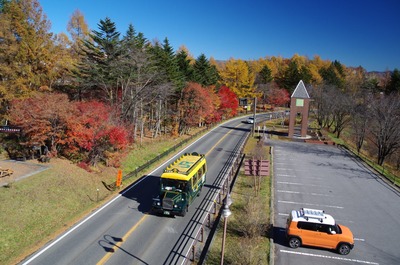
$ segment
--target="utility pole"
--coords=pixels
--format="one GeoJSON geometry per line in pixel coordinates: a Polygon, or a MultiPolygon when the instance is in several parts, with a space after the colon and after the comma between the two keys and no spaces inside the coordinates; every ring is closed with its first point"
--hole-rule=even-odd
{"type": "Polygon", "coordinates": [[[253,109],[254,107],[253,119],[254,123],[253,121],[253,136],[254,136],[256,125],[256,110],[257,102],[257,98],[255,97],[253,101],[254,102],[254,106],[253,109]]]}

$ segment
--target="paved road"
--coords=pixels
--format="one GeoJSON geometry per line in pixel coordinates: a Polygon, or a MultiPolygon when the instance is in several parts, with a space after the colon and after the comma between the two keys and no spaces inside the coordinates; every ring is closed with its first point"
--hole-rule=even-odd
{"type": "Polygon", "coordinates": [[[389,265],[400,264],[400,193],[388,185],[356,159],[342,149],[332,146],[307,144],[303,143],[270,141],[274,147],[274,221],[275,265],[297,264],[374,264],[389,265]],[[355,247],[349,255],[343,256],[329,250],[305,247],[294,249],[288,247],[284,236],[286,219],[290,210],[303,207],[322,209],[333,215],[337,222],[347,226],[352,230],[355,238],[355,247]]]}
{"type": "Polygon", "coordinates": [[[89,216],[43,248],[26,259],[22,264],[72,264],[76,265],[83,264],[183,264],[185,260],[185,255],[189,253],[191,244],[200,229],[200,225],[205,219],[213,201],[211,197],[221,188],[222,172],[228,167],[232,156],[237,155],[237,145],[249,134],[251,125],[241,122],[247,118],[243,118],[230,121],[216,128],[181,152],[196,152],[206,154],[208,169],[206,184],[201,194],[190,207],[185,217],[178,217],[172,218],[153,215],[150,211],[152,201],[159,189],[159,177],[167,164],[178,157],[180,153],[135,184],[124,191],[117,197],[89,216]]]}

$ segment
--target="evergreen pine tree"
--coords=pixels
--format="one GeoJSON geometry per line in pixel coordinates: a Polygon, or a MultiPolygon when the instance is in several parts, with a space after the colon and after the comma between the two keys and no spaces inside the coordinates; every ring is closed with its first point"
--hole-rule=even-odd
{"type": "Polygon", "coordinates": [[[192,81],[200,84],[205,87],[212,85],[215,85],[219,79],[218,71],[214,65],[211,65],[204,54],[201,54],[196,60],[193,66],[193,74],[192,81]]]}
{"type": "Polygon", "coordinates": [[[389,94],[393,92],[400,92],[400,72],[397,68],[391,73],[391,77],[389,83],[387,87],[387,93],[389,94]]]}
{"type": "Polygon", "coordinates": [[[93,96],[99,97],[97,91],[104,91],[100,95],[104,97],[112,104],[115,102],[117,93],[117,83],[119,67],[119,61],[122,50],[121,49],[120,33],[116,29],[115,23],[108,18],[104,20],[100,20],[98,31],[93,30],[89,37],[94,41],[84,40],[82,54],[82,62],[78,65],[79,71],[78,76],[80,79],[82,86],[91,87],[93,90],[93,96]]]}

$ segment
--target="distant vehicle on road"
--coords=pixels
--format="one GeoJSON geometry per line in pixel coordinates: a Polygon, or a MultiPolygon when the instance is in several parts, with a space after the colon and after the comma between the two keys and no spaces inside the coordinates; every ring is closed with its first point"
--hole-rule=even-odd
{"type": "Polygon", "coordinates": [[[254,124],[255,120],[254,117],[249,117],[246,122],[249,124],[254,124]]]}
{"type": "Polygon", "coordinates": [[[299,210],[293,210],[290,214],[287,220],[286,234],[288,239],[289,246],[292,248],[296,248],[302,245],[305,245],[332,249],[336,249],[340,255],[348,255],[354,246],[354,238],[352,233],[348,227],[336,224],[334,218],[330,215],[323,213],[325,211],[306,208],[303,208],[299,210]]]}

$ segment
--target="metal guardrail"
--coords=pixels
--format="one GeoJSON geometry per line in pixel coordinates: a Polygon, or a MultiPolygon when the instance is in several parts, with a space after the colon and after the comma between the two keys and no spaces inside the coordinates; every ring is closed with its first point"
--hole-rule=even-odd
{"type": "Polygon", "coordinates": [[[181,147],[201,134],[208,130],[207,128],[196,133],[190,137],[180,142],[166,151],[160,154],[143,164],[138,167],[133,171],[125,175],[122,179],[125,180],[129,179],[133,177],[137,177],[139,173],[148,168],[152,165],[168,155],[173,152],[174,152],[181,147]]]}
{"type": "Polygon", "coordinates": [[[205,241],[205,234],[208,232],[207,242],[211,242],[216,231],[216,227],[221,219],[221,215],[223,203],[226,197],[231,191],[234,185],[236,178],[240,171],[240,167],[245,157],[243,150],[249,138],[250,134],[245,134],[241,142],[240,141],[227,162],[228,167],[222,169],[223,173],[220,178],[215,181],[220,184],[217,192],[213,194],[211,200],[212,202],[205,217],[202,221],[201,225],[195,236],[190,247],[189,246],[190,251],[185,256],[185,260],[183,264],[190,264],[196,260],[196,253],[202,252],[199,263],[200,265],[205,254],[207,253],[209,245],[205,241]],[[199,242],[201,245],[197,246],[199,242]]]}

